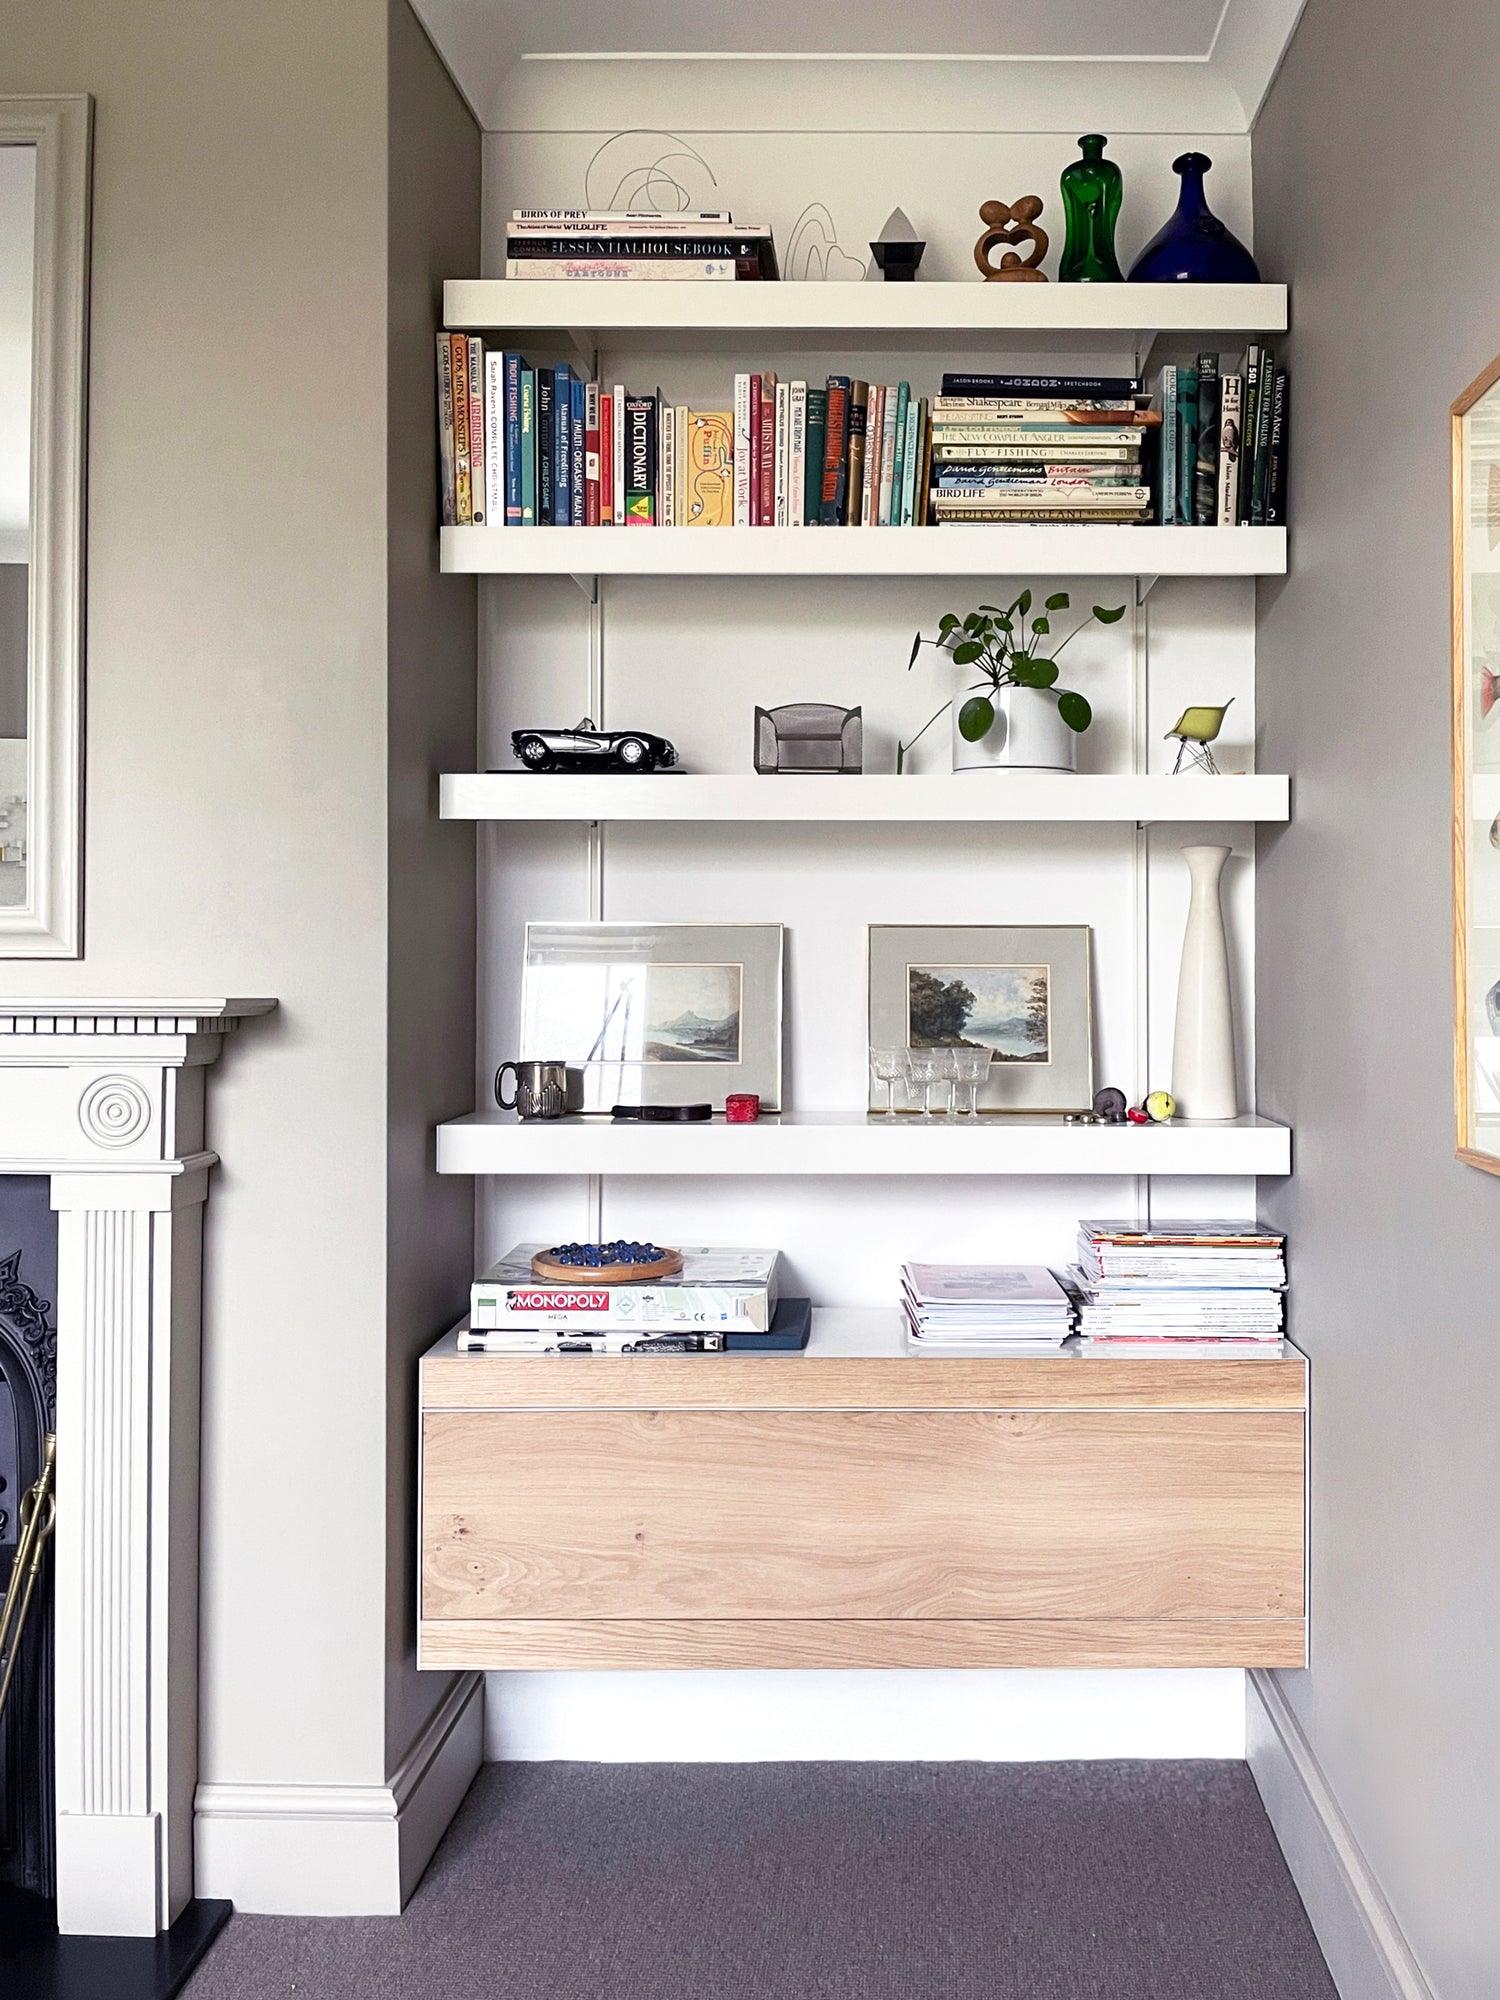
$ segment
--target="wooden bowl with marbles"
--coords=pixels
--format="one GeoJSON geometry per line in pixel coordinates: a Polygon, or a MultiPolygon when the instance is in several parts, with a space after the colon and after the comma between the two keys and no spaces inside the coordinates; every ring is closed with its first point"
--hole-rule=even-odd
{"type": "Polygon", "coordinates": [[[620,1239],[607,1243],[567,1243],[533,1255],[532,1261],[533,1276],[556,1283],[579,1285],[608,1285],[644,1282],[679,1275],[684,1266],[681,1253],[650,1244],[620,1239]]]}

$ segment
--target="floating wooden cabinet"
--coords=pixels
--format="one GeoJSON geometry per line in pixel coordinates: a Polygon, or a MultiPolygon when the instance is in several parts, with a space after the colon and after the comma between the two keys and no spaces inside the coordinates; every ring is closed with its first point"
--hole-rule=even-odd
{"type": "Polygon", "coordinates": [[[423,1361],[420,1664],[455,1668],[880,1666],[1292,1666],[1304,1663],[1305,1361],[1288,1347],[1281,1358],[909,1357],[899,1352],[888,1314],[825,1313],[806,1355],[653,1359],[458,1357],[448,1340],[423,1361]]]}

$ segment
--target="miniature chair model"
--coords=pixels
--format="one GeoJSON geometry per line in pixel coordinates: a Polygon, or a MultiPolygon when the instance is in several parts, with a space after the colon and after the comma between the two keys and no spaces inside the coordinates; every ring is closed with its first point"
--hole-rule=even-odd
{"type": "Polygon", "coordinates": [[[792,703],[770,710],[755,708],[754,769],[761,774],[804,772],[859,774],[862,769],[862,711],[827,703],[792,703]]]}
{"type": "Polygon", "coordinates": [[[1171,775],[1177,775],[1182,771],[1186,757],[1188,770],[1196,769],[1208,775],[1221,775],[1209,746],[1219,733],[1232,699],[1221,706],[1191,706],[1184,710],[1178,721],[1166,734],[1166,740],[1177,739],[1180,745],[1171,775]]]}

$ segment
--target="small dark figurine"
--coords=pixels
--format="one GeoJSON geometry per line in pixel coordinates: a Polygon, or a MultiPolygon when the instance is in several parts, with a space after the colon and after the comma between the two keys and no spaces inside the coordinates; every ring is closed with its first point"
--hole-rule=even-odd
{"type": "Polygon", "coordinates": [[[870,248],[875,262],[886,282],[913,282],[926,245],[924,240],[917,239],[912,226],[902,210],[895,209],[884,225],[879,239],[871,241],[870,248]]]}
{"type": "Polygon", "coordinates": [[[529,770],[544,772],[562,770],[638,773],[670,768],[677,763],[677,754],[670,740],[642,730],[599,731],[587,716],[573,729],[523,729],[512,732],[512,750],[519,762],[529,770]]]}
{"type": "Polygon", "coordinates": [[[974,247],[975,262],[986,281],[1047,281],[1046,275],[1039,267],[1049,247],[1049,236],[1035,224],[1045,205],[1041,197],[1029,194],[1011,204],[989,199],[980,206],[979,215],[987,230],[974,247]],[[1002,244],[1016,246],[1030,243],[1031,255],[1023,261],[1013,248],[1005,250],[997,269],[990,261],[990,251],[1002,244]]]}
{"type": "Polygon", "coordinates": [[[1105,1087],[1096,1092],[1093,1102],[1094,1111],[1101,1123],[1111,1125],[1126,1124],[1126,1099],[1123,1092],[1113,1087],[1105,1087]]]}

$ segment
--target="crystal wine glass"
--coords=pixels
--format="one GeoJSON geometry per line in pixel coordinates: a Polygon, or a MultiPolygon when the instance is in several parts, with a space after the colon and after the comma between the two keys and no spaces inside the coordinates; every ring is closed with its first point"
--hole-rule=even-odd
{"type": "Polygon", "coordinates": [[[905,1051],[898,1049],[877,1049],[870,1052],[871,1071],[876,1081],[886,1086],[887,1098],[884,1114],[889,1117],[896,1115],[895,1090],[897,1083],[905,1084],[908,1073],[908,1059],[905,1051]]]}
{"type": "Polygon", "coordinates": [[[977,1099],[979,1088],[987,1076],[992,1058],[991,1050],[983,1048],[967,1048],[953,1051],[956,1067],[955,1097],[961,1089],[968,1101],[956,1103],[956,1110],[962,1114],[977,1115],[977,1099]]]}
{"type": "Polygon", "coordinates": [[[949,1047],[938,1052],[938,1080],[947,1086],[947,1098],[944,1115],[954,1116],[959,1108],[958,1099],[960,1071],[959,1057],[962,1052],[955,1048],[949,1047]]]}
{"type": "Polygon", "coordinates": [[[933,1087],[940,1079],[942,1050],[912,1050],[908,1059],[908,1071],[911,1087],[922,1092],[921,1115],[925,1118],[933,1118],[932,1093],[933,1087]]]}

